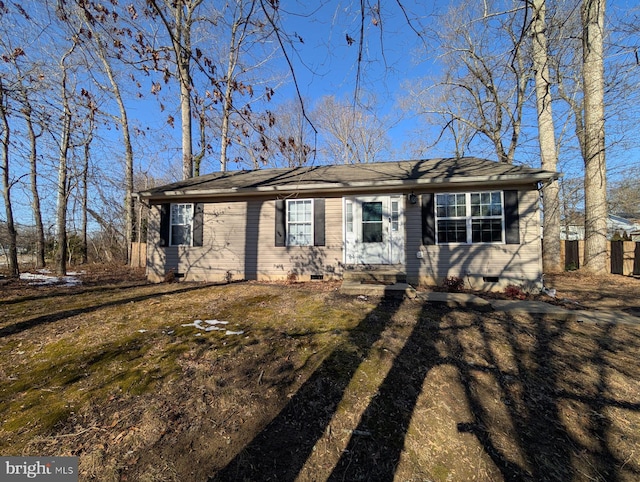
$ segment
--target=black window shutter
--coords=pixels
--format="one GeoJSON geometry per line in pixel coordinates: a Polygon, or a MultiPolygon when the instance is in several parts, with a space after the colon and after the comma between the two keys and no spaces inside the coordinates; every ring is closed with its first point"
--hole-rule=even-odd
{"type": "Polygon", "coordinates": [[[519,216],[518,195],[518,190],[505,190],[504,193],[505,229],[505,240],[506,244],[520,244],[519,216]]]}
{"type": "Polygon", "coordinates": [[[286,246],[286,200],[276,200],[275,225],[275,246],[286,246]]]}
{"type": "Polygon", "coordinates": [[[435,212],[434,207],[435,195],[432,193],[422,193],[422,245],[435,245],[435,212]]]}
{"type": "Polygon", "coordinates": [[[170,203],[164,203],[159,205],[160,213],[160,235],[159,246],[164,247],[169,246],[170,242],[170,203]]]}
{"type": "Polygon", "coordinates": [[[325,198],[318,198],[314,200],[314,246],[325,246],[325,198]]]}
{"type": "Polygon", "coordinates": [[[204,203],[195,203],[194,206],[193,229],[193,246],[198,247],[203,246],[203,235],[204,213],[204,203]]]}

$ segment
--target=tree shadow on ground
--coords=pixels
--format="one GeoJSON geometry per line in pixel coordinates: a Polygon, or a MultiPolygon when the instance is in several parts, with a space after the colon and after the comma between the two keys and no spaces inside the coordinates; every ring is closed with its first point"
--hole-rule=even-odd
{"type": "Polygon", "coordinates": [[[418,320],[386,376],[361,417],[359,423],[328,480],[393,480],[400,458],[411,419],[418,399],[421,395],[424,381],[429,371],[441,361],[435,346],[435,338],[431,335],[434,324],[432,320],[433,311],[425,312],[425,305],[418,320]]]}
{"type": "Polygon", "coordinates": [[[348,385],[359,366],[367,357],[374,343],[378,340],[402,302],[391,297],[383,297],[375,308],[350,333],[347,340],[329,354],[318,368],[295,394],[275,419],[256,436],[227,466],[210,479],[209,482],[222,481],[263,480],[294,481],[299,474],[317,442],[322,436],[334,415],[348,385]]]}
{"type": "MultiPolygon", "coordinates": [[[[424,389],[429,374],[435,367],[450,367],[456,375],[447,380],[459,387],[462,397],[448,417],[453,426],[451,442],[464,444],[465,450],[480,452],[486,466],[486,473],[493,479],[533,481],[584,480],[613,481],[640,477],[640,468],[624,446],[615,446],[614,432],[622,430],[619,422],[612,419],[612,410],[623,409],[637,416],[640,411],[640,393],[617,394],[613,389],[612,376],[622,376],[632,385],[639,376],[638,369],[611,357],[622,350],[632,359],[631,353],[640,349],[640,338],[632,335],[621,344],[621,335],[612,336],[613,325],[582,332],[579,323],[558,322],[524,315],[465,313],[425,304],[390,369],[362,414],[345,447],[335,446],[341,453],[327,480],[393,480],[397,475],[408,440],[421,432],[430,441],[430,424],[443,423],[416,412],[419,398],[434,396],[424,389]],[[421,430],[410,431],[414,416],[420,420],[421,430]]],[[[390,309],[382,303],[350,334],[349,343],[330,354],[277,417],[221,471],[209,480],[267,480],[292,481],[299,477],[316,444],[326,431],[351,379],[400,306],[390,309]]],[[[433,463],[422,455],[426,466],[433,463]]]]}
{"type": "MultiPolygon", "coordinates": [[[[598,333],[583,338],[576,323],[554,322],[539,316],[515,318],[505,314],[499,321],[478,316],[472,327],[449,331],[441,337],[459,373],[472,421],[458,423],[459,432],[473,434],[506,480],[546,481],[577,480],[617,481],[631,474],[640,475],[613,447],[615,440],[610,408],[623,408],[637,413],[640,409],[640,402],[614,398],[609,382],[623,367],[609,360],[609,355],[619,349],[611,335],[612,324],[593,329],[598,333]],[[464,330],[478,330],[483,344],[472,351],[464,340],[464,330]],[[482,363],[475,361],[480,352],[482,363]],[[494,397],[486,397],[488,388],[494,397]]],[[[633,383],[637,374],[626,378],[633,383]]],[[[636,339],[635,350],[640,349],[636,339]]]]}
{"type": "Polygon", "coordinates": [[[0,328],[0,338],[19,333],[46,324],[58,322],[64,319],[83,314],[94,312],[104,308],[125,305],[132,302],[138,302],[156,298],[161,296],[178,294],[208,288],[218,285],[220,283],[208,283],[204,284],[191,285],[174,290],[161,293],[152,292],[146,295],[128,297],[121,299],[99,303],[88,307],[65,310],[50,314],[40,316],[10,324],[0,328]]]}
{"type": "Polygon", "coordinates": [[[43,292],[35,294],[30,294],[9,299],[2,300],[3,304],[8,305],[22,303],[30,301],[47,300],[54,298],[66,298],[70,296],[77,296],[89,293],[103,294],[112,292],[116,293],[118,292],[150,285],[146,280],[121,283],[116,285],[102,286],[92,286],[88,285],[72,286],[57,285],[29,286],[34,289],[40,288],[43,292]]]}

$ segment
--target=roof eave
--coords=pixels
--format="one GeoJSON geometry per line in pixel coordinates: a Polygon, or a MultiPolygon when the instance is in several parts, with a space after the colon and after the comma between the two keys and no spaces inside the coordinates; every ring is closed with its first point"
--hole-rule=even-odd
{"type": "Polygon", "coordinates": [[[310,183],[247,187],[220,189],[173,190],[157,192],[148,191],[138,192],[139,197],[149,200],[184,198],[234,197],[238,196],[271,194],[275,193],[283,195],[300,192],[334,193],[347,191],[360,192],[375,189],[386,191],[401,188],[427,188],[432,185],[440,188],[448,186],[465,187],[474,187],[488,185],[519,185],[542,182],[548,182],[558,179],[560,173],[542,172],[538,174],[459,177],[447,178],[435,178],[411,180],[372,181],[362,181],[338,183],[310,183]]]}

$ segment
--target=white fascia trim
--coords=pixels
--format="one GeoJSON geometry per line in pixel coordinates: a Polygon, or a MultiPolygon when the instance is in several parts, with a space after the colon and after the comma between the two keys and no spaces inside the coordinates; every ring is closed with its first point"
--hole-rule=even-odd
{"type": "Polygon", "coordinates": [[[287,193],[295,193],[306,191],[322,193],[351,191],[358,192],[374,189],[382,189],[386,191],[401,188],[410,188],[434,186],[442,187],[452,185],[460,187],[490,185],[517,185],[530,184],[557,179],[557,175],[552,177],[547,174],[535,175],[511,175],[472,177],[464,177],[433,179],[379,181],[375,182],[364,181],[347,183],[307,183],[295,185],[290,184],[278,186],[261,186],[250,188],[241,188],[198,190],[182,190],[166,191],[156,194],[148,192],[140,192],[138,196],[151,200],[174,198],[236,197],[250,194],[287,193]]]}

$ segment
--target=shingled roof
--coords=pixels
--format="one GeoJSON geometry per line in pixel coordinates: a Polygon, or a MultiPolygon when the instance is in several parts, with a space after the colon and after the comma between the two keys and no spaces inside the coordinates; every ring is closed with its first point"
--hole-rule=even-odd
{"type": "Polygon", "coordinates": [[[515,185],[550,181],[559,177],[559,173],[544,170],[506,164],[473,157],[464,157],[388,162],[270,169],[227,171],[200,176],[140,192],[140,197],[148,199],[215,197],[237,195],[265,194],[271,192],[285,194],[302,191],[327,192],[343,191],[354,192],[375,189],[388,191],[400,188],[428,187],[452,185],[462,186],[495,185],[515,185]]]}

